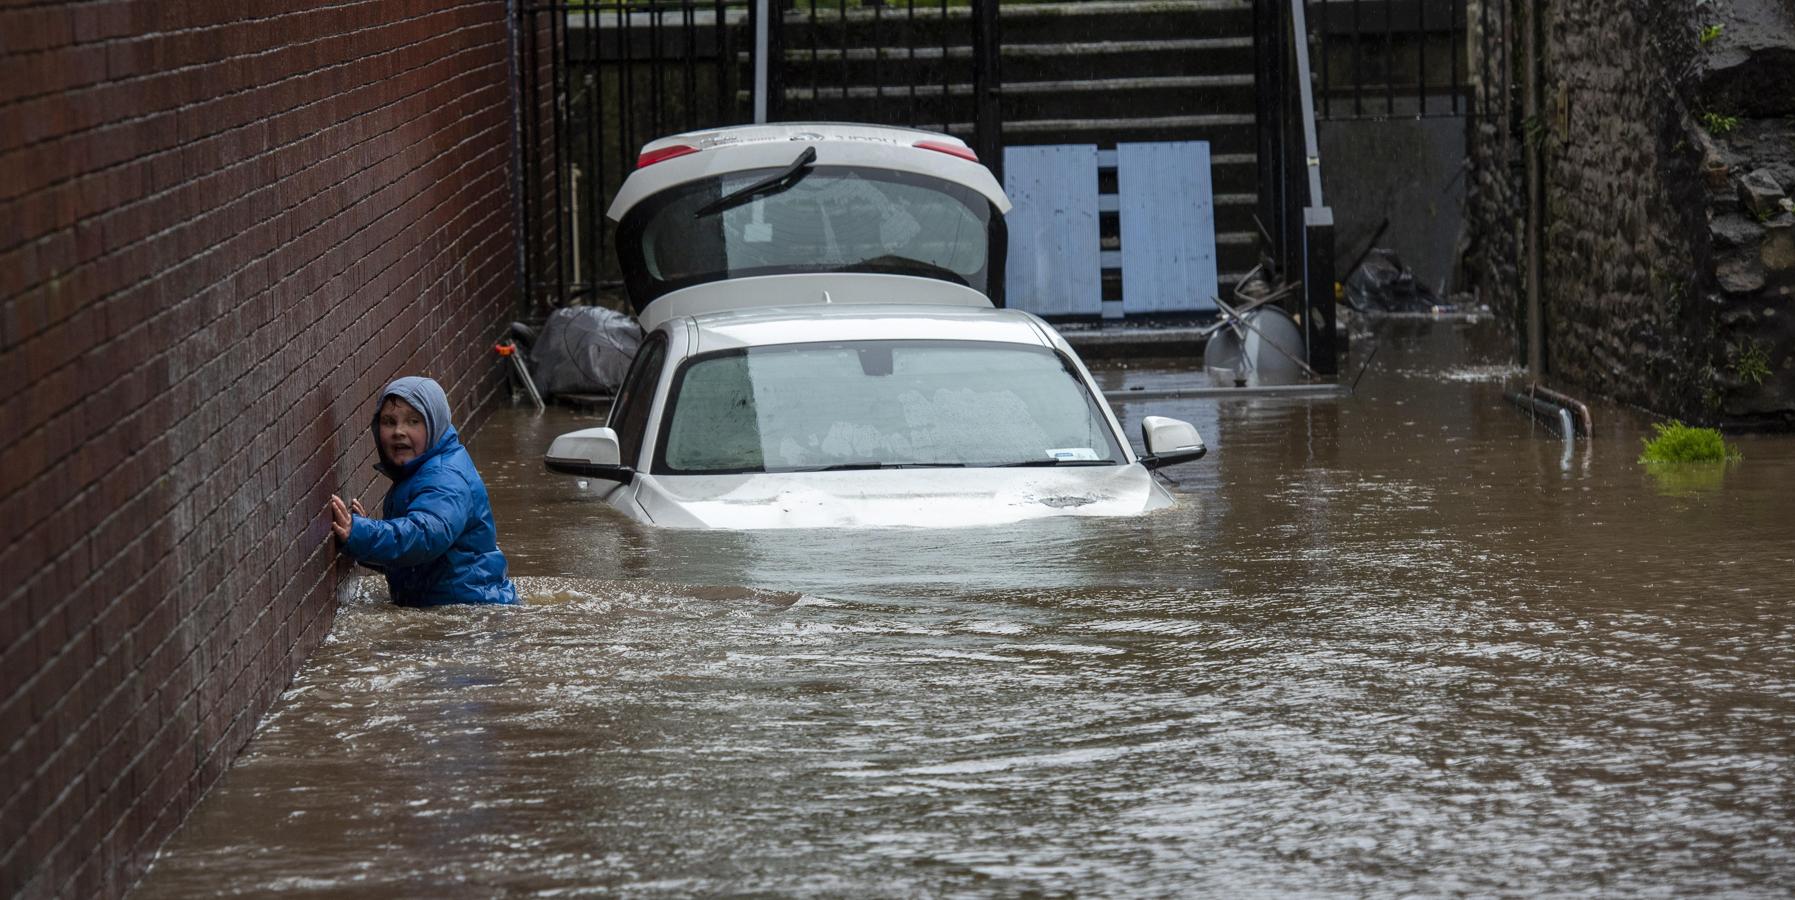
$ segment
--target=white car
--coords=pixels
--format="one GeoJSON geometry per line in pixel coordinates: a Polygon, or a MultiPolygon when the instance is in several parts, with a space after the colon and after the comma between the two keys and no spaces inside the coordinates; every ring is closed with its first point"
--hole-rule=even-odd
{"type": "Polygon", "coordinates": [[[649,143],[610,209],[629,295],[647,334],[605,425],[558,436],[544,458],[550,470],[605,482],[607,502],[638,521],[669,527],[750,528],[999,524],[1046,515],[1136,515],[1174,502],[1149,470],[1202,457],[1207,449],[1189,423],[1151,416],[1141,423],[1147,456],[1136,456],[1084,364],[1054,329],[1028,312],[999,308],[1008,199],[964,143],[949,136],[905,129],[839,124],[780,124],[691,133],[649,143]]]}

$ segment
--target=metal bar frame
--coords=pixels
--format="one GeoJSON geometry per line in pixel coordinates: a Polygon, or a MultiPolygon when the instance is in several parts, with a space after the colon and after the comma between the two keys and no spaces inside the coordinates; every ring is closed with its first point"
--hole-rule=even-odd
{"type": "Polygon", "coordinates": [[[974,149],[982,163],[1002,182],[1002,122],[999,96],[1001,91],[1001,43],[998,0],[972,0],[973,8],[972,36],[973,50],[974,149]]]}
{"type": "Polygon", "coordinates": [[[1283,279],[1302,281],[1301,317],[1308,365],[1317,373],[1328,377],[1338,373],[1338,332],[1334,306],[1334,225],[1332,209],[1325,204],[1320,173],[1321,163],[1315,113],[1306,0],[1273,0],[1255,5],[1255,46],[1259,84],[1258,125],[1260,211],[1273,245],[1268,249],[1277,275],[1283,279]]]}

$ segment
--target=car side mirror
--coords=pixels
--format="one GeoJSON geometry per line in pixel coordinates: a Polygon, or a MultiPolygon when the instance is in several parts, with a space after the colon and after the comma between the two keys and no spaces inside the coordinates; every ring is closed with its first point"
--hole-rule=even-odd
{"type": "Polygon", "coordinates": [[[545,466],[551,471],[627,483],[632,481],[635,473],[632,468],[621,464],[619,442],[615,431],[608,427],[595,427],[567,433],[555,438],[544,457],[545,466]]]}
{"type": "Polygon", "coordinates": [[[1151,469],[1201,459],[1207,452],[1207,448],[1195,427],[1187,422],[1162,416],[1146,416],[1141,423],[1142,438],[1147,451],[1141,462],[1146,468],[1151,469]]]}

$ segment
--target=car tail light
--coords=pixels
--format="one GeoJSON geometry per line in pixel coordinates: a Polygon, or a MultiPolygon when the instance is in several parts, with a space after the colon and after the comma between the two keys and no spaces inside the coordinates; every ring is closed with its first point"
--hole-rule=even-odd
{"type": "Polygon", "coordinates": [[[916,142],[913,146],[917,148],[932,150],[977,163],[979,161],[975,152],[965,146],[934,141],[925,140],[916,142]]]}
{"type": "Polygon", "coordinates": [[[670,159],[698,152],[698,148],[687,145],[672,145],[641,153],[638,158],[636,168],[643,168],[670,159]]]}

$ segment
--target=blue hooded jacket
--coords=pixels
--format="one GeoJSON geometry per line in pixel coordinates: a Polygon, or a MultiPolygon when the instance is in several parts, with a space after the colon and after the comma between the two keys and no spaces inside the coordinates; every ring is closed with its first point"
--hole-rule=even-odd
{"type": "Polygon", "coordinates": [[[371,424],[380,461],[376,468],[395,482],[386,494],[381,521],[354,515],[344,550],[359,561],[385,571],[393,601],[399,605],[424,606],[458,603],[518,603],[515,589],[507,579],[507,562],[496,542],[496,530],[486,489],[449,419],[449,406],[441,386],[430,378],[411,376],[392,381],[383,391],[371,424]],[[399,398],[420,412],[427,426],[426,451],[401,467],[391,463],[379,441],[379,408],[391,397],[399,398]]]}

